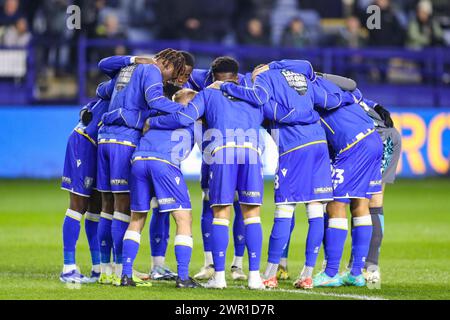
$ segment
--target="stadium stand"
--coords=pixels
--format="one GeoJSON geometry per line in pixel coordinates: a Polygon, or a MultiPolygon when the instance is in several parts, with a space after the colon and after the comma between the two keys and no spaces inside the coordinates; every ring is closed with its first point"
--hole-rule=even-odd
{"type": "Polygon", "coordinates": [[[96,70],[95,64],[101,58],[114,54],[152,53],[166,45],[193,51],[198,57],[198,67],[206,67],[214,57],[225,52],[234,55],[240,60],[243,70],[249,70],[257,63],[283,57],[311,59],[317,69],[353,76],[364,89],[375,92],[383,88],[383,97],[388,104],[403,105],[449,105],[448,88],[450,81],[450,2],[443,0],[342,0],[337,1],[305,0],[222,0],[213,2],[205,0],[138,0],[134,1],[112,0],[0,0],[0,104],[47,103],[72,103],[85,101],[93,94],[92,87],[101,77],[96,70]],[[66,26],[66,7],[73,4],[78,5],[82,13],[80,30],[69,30],[66,26]],[[365,25],[368,17],[365,9],[373,3],[381,9],[381,30],[368,30],[365,25]],[[398,99],[397,94],[400,88],[409,99],[398,99]],[[172,10],[179,6],[184,10],[172,10]]]}

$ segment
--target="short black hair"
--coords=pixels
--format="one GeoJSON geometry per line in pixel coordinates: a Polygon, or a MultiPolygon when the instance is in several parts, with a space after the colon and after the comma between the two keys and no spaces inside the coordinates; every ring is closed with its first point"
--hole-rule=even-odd
{"type": "Polygon", "coordinates": [[[214,73],[230,73],[237,74],[239,70],[239,64],[234,58],[227,56],[217,57],[212,63],[211,66],[211,71],[214,73]]]}
{"type": "Polygon", "coordinates": [[[194,67],[195,65],[195,60],[194,56],[190,53],[186,51],[180,51],[180,53],[184,56],[185,60],[185,65],[188,66],[194,67]]]}

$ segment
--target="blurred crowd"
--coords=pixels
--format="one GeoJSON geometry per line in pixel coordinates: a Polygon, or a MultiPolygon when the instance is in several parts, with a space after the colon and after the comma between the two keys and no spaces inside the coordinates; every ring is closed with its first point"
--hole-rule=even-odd
{"type": "Polygon", "coordinates": [[[28,0],[0,0],[0,45],[10,47],[23,47],[33,38],[45,37],[63,41],[75,40],[79,34],[66,29],[66,8],[73,3],[81,8],[82,33],[90,38],[127,39],[139,41],[146,41],[156,39],[183,39],[221,43],[234,43],[252,45],[274,45],[290,47],[339,46],[350,47],[379,46],[404,46],[417,48],[446,45],[444,28],[450,27],[450,1],[446,0],[213,0],[28,0]],[[381,10],[381,29],[369,30],[365,27],[368,16],[365,9],[372,4],[377,5],[381,10]]]}
{"type": "MultiPolygon", "coordinates": [[[[403,47],[415,49],[450,45],[450,0],[0,0],[0,48],[15,48],[26,47],[31,41],[35,42],[33,57],[33,64],[37,78],[38,92],[46,93],[51,96],[63,93],[73,97],[78,90],[76,80],[78,57],[77,46],[78,38],[127,40],[140,42],[177,39],[210,43],[293,48],[312,48],[335,47],[356,48],[375,47],[403,47]],[[68,17],[67,7],[75,4],[81,8],[81,30],[72,30],[65,25],[68,17]],[[366,27],[369,15],[365,10],[373,4],[379,7],[381,29],[370,29],[366,27]],[[66,76],[67,82],[61,81],[66,76]]],[[[91,66],[105,56],[131,53],[126,46],[116,45],[108,47],[88,48],[86,62],[91,66]]],[[[251,62],[248,58],[241,60],[243,66],[248,67],[263,62],[256,57],[251,62]]],[[[98,81],[94,70],[87,75],[91,82],[98,81]]],[[[374,78],[385,80],[387,72],[382,70],[374,78]]],[[[422,72],[419,81],[427,80],[428,75],[422,72]]],[[[212,58],[204,56],[203,60],[209,62],[212,58]]],[[[201,66],[202,57],[197,56],[201,66]]],[[[414,77],[407,75],[408,81],[414,77]]],[[[359,73],[366,74],[365,69],[359,73]]]]}

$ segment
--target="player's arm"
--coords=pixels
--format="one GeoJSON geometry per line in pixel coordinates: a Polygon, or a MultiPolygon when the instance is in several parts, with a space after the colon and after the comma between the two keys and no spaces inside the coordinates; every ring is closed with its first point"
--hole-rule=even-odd
{"type": "Polygon", "coordinates": [[[153,67],[148,67],[150,68],[145,68],[143,77],[143,89],[146,103],[150,109],[155,109],[162,112],[168,113],[172,113],[176,112],[180,110],[184,107],[183,105],[172,101],[166,97],[164,95],[162,78],[160,72],[153,67]]]}
{"type": "Polygon", "coordinates": [[[110,100],[113,92],[114,91],[115,81],[116,80],[111,79],[111,80],[103,82],[99,84],[96,90],[96,96],[101,99],[104,100],[110,100]]]}
{"type": "Polygon", "coordinates": [[[308,110],[304,108],[298,108],[290,109],[277,102],[270,98],[270,101],[263,105],[263,114],[265,119],[276,122],[291,125],[306,124],[310,124],[314,116],[314,112],[312,109],[308,110]]]}
{"type": "Polygon", "coordinates": [[[378,112],[378,114],[388,128],[392,128],[394,125],[394,123],[391,117],[389,110],[377,102],[374,101],[369,99],[364,98],[362,101],[364,104],[370,108],[374,109],[377,114],[378,112]]]}
{"type": "Polygon", "coordinates": [[[270,87],[264,79],[263,74],[261,74],[256,77],[253,87],[247,87],[241,86],[231,82],[225,82],[220,86],[220,90],[221,90],[234,97],[242,100],[254,105],[258,106],[262,106],[269,101],[270,97],[272,96],[270,87]]]}
{"type": "Polygon", "coordinates": [[[136,57],[127,55],[128,56],[124,56],[116,55],[117,56],[113,56],[102,59],[98,64],[98,68],[105,74],[111,78],[115,77],[121,69],[135,63],[135,61],[136,57]]]}
{"type": "Polygon", "coordinates": [[[179,111],[168,115],[160,116],[147,119],[147,124],[150,130],[153,129],[172,130],[193,125],[195,121],[203,116],[205,109],[205,102],[204,91],[201,91],[186,107],[179,111]]]}
{"type": "Polygon", "coordinates": [[[107,75],[111,78],[115,77],[121,69],[130,65],[135,64],[153,64],[156,62],[151,58],[136,56],[128,56],[130,55],[124,56],[117,55],[109,57],[103,59],[99,62],[98,67],[103,73],[107,75]]]}
{"type": "Polygon", "coordinates": [[[324,73],[316,72],[316,75],[321,77],[335,84],[340,88],[345,91],[353,91],[358,88],[357,87],[357,83],[353,79],[333,74],[324,73]]]}

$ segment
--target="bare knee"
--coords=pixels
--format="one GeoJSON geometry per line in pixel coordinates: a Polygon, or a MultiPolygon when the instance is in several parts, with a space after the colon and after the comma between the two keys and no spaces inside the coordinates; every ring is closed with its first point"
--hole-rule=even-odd
{"type": "Polygon", "coordinates": [[[129,193],[118,193],[114,194],[114,211],[115,211],[128,215],[130,215],[130,197],[129,193]]]}
{"type": "Polygon", "coordinates": [[[346,210],[347,204],[342,202],[337,201],[328,202],[326,208],[329,218],[346,218],[346,210]]]}
{"type": "Polygon", "coordinates": [[[192,229],[192,216],[191,211],[183,210],[172,211],[172,215],[176,223],[177,227],[177,235],[186,235],[191,236],[192,232],[191,227],[192,229]]]}
{"type": "Polygon", "coordinates": [[[141,233],[143,228],[144,227],[147,216],[147,213],[141,212],[132,212],[131,215],[131,219],[130,223],[127,230],[134,231],[141,233]]]}
{"type": "Polygon", "coordinates": [[[231,206],[214,206],[213,208],[214,218],[217,219],[223,219],[230,220],[231,208],[231,206]]]}
{"type": "Polygon", "coordinates": [[[369,199],[352,199],[350,206],[350,210],[353,217],[355,217],[364,216],[369,214],[369,199]]]}
{"type": "Polygon", "coordinates": [[[243,214],[243,218],[246,219],[247,219],[260,216],[260,206],[252,205],[247,205],[241,204],[241,209],[243,214]]]}
{"type": "Polygon", "coordinates": [[[70,193],[70,203],[69,207],[70,209],[79,213],[83,214],[87,211],[88,207],[89,198],[88,197],[84,197],[73,193],[70,193]]]}
{"type": "Polygon", "coordinates": [[[374,194],[370,200],[369,205],[370,208],[375,208],[384,206],[383,205],[383,199],[384,201],[383,193],[379,193],[381,194],[374,194]]]}
{"type": "Polygon", "coordinates": [[[91,213],[98,214],[101,212],[102,208],[102,199],[101,195],[98,191],[94,190],[90,198],[89,197],[88,207],[87,211],[91,213]]]}
{"type": "Polygon", "coordinates": [[[113,214],[114,210],[114,198],[112,193],[109,193],[103,192],[101,196],[102,198],[102,212],[108,213],[109,214],[113,214]]]}

